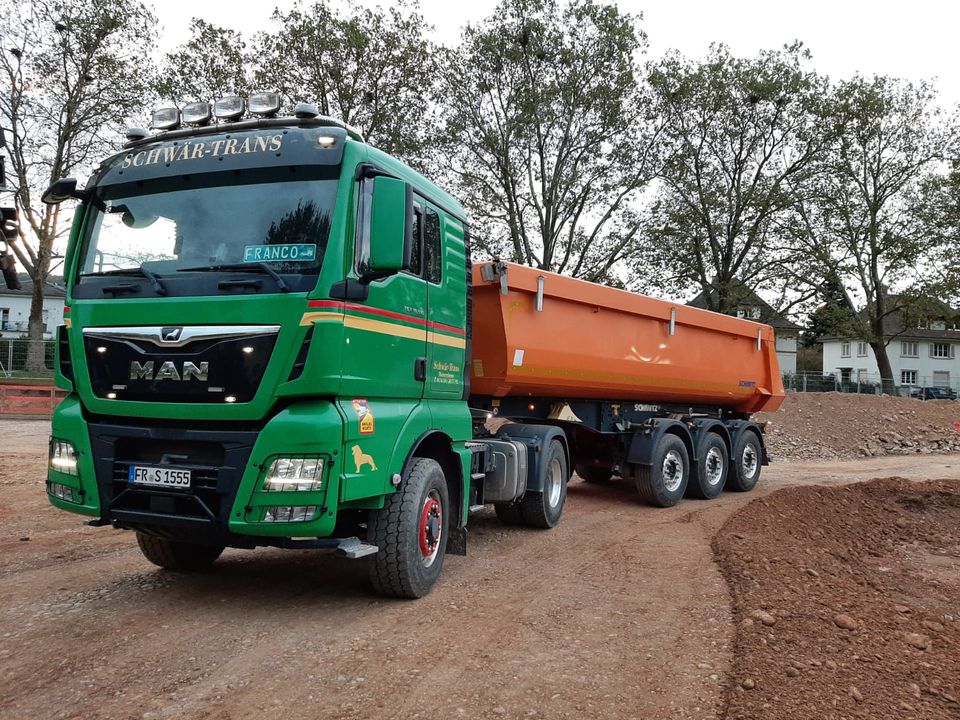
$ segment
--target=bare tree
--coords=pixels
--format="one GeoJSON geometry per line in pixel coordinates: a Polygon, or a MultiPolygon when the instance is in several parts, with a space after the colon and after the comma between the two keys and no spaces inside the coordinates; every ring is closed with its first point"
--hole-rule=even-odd
{"type": "Polygon", "coordinates": [[[191,37],[186,43],[167,55],[157,78],[156,91],[159,96],[178,105],[192,101],[212,101],[232,94],[247,95],[251,90],[252,68],[246,56],[246,43],[241,35],[235,31],[209,23],[195,17],[190,23],[191,37]]]}
{"type": "Polygon", "coordinates": [[[111,144],[111,131],[117,130],[145,102],[150,72],[147,56],[153,41],[155,20],[146,7],[135,0],[89,0],[79,3],[50,0],[0,0],[0,121],[8,134],[12,187],[21,219],[18,241],[9,244],[34,284],[29,323],[28,370],[43,369],[43,298],[56,240],[66,232],[60,207],[40,204],[40,194],[50,183],[62,177],[87,170],[111,144]]]}

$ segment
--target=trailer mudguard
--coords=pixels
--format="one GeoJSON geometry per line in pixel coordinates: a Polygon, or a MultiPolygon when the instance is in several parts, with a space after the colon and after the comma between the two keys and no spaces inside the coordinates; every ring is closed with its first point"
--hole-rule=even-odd
{"type": "Polygon", "coordinates": [[[510,423],[500,428],[496,434],[497,438],[508,439],[520,442],[526,445],[528,450],[527,491],[543,492],[543,479],[545,475],[541,468],[543,457],[543,449],[555,438],[559,440],[564,449],[568,468],[571,468],[569,447],[566,436],[561,428],[555,426],[514,423],[510,423]]]}
{"type": "Polygon", "coordinates": [[[687,426],[680,421],[664,418],[653,418],[647,422],[639,429],[632,436],[626,458],[627,462],[647,466],[651,465],[651,457],[662,436],[668,432],[678,435],[683,441],[687,448],[688,453],[692,459],[695,453],[695,448],[691,434],[687,426]]]}

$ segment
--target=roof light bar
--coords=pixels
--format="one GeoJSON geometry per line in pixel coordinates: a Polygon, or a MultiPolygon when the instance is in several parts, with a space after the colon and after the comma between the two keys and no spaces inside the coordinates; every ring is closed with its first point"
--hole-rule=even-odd
{"type": "Polygon", "coordinates": [[[164,130],[176,129],[181,124],[181,118],[179,109],[175,107],[169,107],[158,109],[153,111],[151,119],[151,127],[155,129],[164,130]]]}
{"type": "Polygon", "coordinates": [[[216,118],[222,120],[235,120],[241,117],[245,113],[246,105],[244,98],[237,96],[227,96],[216,101],[213,109],[213,113],[216,118]]]}
{"type": "Polygon", "coordinates": [[[200,101],[187,104],[183,107],[182,114],[183,123],[200,126],[204,125],[210,122],[212,115],[212,110],[209,102],[200,101]]]}
{"type": "Polygon", "coordinates": [[[272,92],[258,92],[253,94],[249,97],[248,104],[249,113],[263,117],[271,117],[277,114],[280,108],[280,97],[278,93],[272,92]]]}

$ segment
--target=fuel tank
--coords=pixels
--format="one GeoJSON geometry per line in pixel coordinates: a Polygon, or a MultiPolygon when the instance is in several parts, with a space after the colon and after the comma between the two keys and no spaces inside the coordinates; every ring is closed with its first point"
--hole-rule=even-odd
{"type": "Polygon", "coordinates": [[[485,263],[473,265],[471,395],[500,397],[516,396],[619,400],[647,403],[708,406],[744,413],[776,410],[782,403],[784,392],[776,354],[774,332],[771,326],[611,288],[513,263],[485,263]]]}

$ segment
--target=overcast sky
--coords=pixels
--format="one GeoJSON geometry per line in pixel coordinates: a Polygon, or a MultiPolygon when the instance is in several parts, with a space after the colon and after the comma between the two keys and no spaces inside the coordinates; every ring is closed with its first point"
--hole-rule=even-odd
{"type": "MultiPolygon", "coordinates": [[[[896,75],[912,80],[935,79],[945,105],[954,106],[960,103],[960,54],[957,37],[960,26],[960,2],[921,0],[894,2],[887,0],[807,0],[803,2],[776,2],[757,0],[735,0],[687,2],[680,0],[618,0],[621,11],[643,15],[641,26],[648,35],[652,58],[674,48],[693,58],[703,54],[711,42],[725,42],[738,54],[749,56],[764,48],[777,48],[798,38],[812,51],[815,68],[833,78],[849,77],[855,73],[896,75]]],[[[269,26],[269,17],[274,7],[289,8],[294,0],[240,4],[235,0],[162,0],[155,5],[161,27],[161,48],[170,49],[187,40],[189,19],[196,16],[250,35],[269,26]]],[[[423,13],[436,30],[436,40],[450,45],[456,42],[462,25],[481,20],[497,6],[495,0],[420,0],[423,13]]],[[[377,5],[376,0],[355,0],[358,4],[377,5]]]]}

